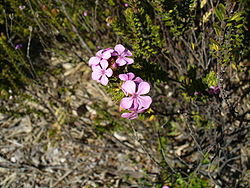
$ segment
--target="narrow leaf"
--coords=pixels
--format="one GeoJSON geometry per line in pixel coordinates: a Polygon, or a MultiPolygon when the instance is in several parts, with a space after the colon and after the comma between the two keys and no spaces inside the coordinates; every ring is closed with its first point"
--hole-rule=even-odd
{"type": "Polygon", "coordinates": [[[219,27],[215,22],[213,26],[214,26],[214,28],[216,35],[221,36],[221,27],[219,27]]]}
{"type": "Polygon", "coordinates": [[[244,18],[242,16],[241,18],[242,12],[240,12],[236,13],[236,14],[232,16],[233,17],[228,20],[231,21],[236,21],[237,22],[241,20],[242,19],[244,18]]]}
{"type": "Polygon", "coordinates": [[[215,8],[215,14],[220,21],[223,21],[224,17],[223,13],[217,8],[215,8]]]}

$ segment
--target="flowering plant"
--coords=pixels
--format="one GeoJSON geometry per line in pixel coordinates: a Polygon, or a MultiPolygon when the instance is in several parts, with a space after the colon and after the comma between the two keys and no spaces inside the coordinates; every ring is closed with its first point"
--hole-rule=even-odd
{"type": "MultiPolygon", "coordinates": [[[[121,99],[120,105],[120,109],[122,109],[127,112],[122,113],[121,117],[129,119],[133,119],[137,118],[139,113],[145,112],[150,106],[152,102],[152,98],[149,96],[145,96],[145,94],[149,93],[150,89],[150,85],[139,77],[137,77],[131,72],[128,73],[120,74],[118,76],[121,81],[123,81],[120,89],[124,92],[125,97],[121,99]]],[[[132,56],[132,53],[121,44],[117,44],[112,50],[111,48],[103,49],[98,51],[95,56],[90,58],[88,63],[91,67],[93,72],[92,73],[92,79],[95,80],[105,86],[109,83],[109,78],[118,74],[114,74],[117,70],[126,65],[134,64],[134,59],[128,57],[132,56]]]]}
{"type": "Polygon", "coordinates": [[[215,86],[211,86],[208,91],[209,94],[211,95],[215,95],[220,93],[220,89],[221,89],[219,85],[215,86]]]}

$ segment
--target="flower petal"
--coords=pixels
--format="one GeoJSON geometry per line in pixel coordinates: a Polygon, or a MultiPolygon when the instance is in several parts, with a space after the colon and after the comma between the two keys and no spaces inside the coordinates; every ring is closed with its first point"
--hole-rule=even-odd
{"type": "Polygon", "coordinates": [[[123,56],[132,56],[131,50],[130,52],[128,49],[126,49],[123,54],[123,56]]]}
{"type": "Polygon", "coordinates": [[[124,83],[123,82],[122,88],[124,91],[130,94],[134,94],[135,93],[136,85],[134,82],[134,81],[129,80],[127,81],[124,83]]]}
{"type": "Polygon", "coordinates": [[[111,57],[111,51],[109,50],[107,51],[106,51],[102,54],[102,58],[107,60],[108,59],[111,57]]]}
{"type": "Polygon", "coordinates": [[[134,111],[136,111],[139,107],[140,109],[140,105],[137,98],[133,98],[133,101],[132,106],[127,110],[134,111]]]}
{"type": "Polygon", "coordinates": [[[149,106],[150,106],[152,102],[152,98],[149,96],[139,96],[137,97],[139,104],[139,108],[142,107],[146,108],[144,109],[149,108],[149,106]]]}
{"type": "Polygon", "coordinates": [[[129,80],[128,77],[128,75],[126,74],[119,74],[119,78],[123,81],[125,81],[129,80]]]}
{"type": "Polygon", "coordinates": [[[107,60],[102,60],[101,59],[100,64],[102,68],[102,69],[106,70],[109,64],[107,60]]]}
{"type": "Polygon", "coordinates": [[[100,61],[100,58],[98,57],[91,57],[88,63],[90,67],[91,66],[94,65],[98,65],[100,61]]]}
{"type": "Polygon", "coordinates": [[[134,60],[131,58],[124,57],[123,59],[128,63],[126,64],[130,64],[134,63],[134,60]]]}
{"type": "Polygon", "coordinates": [[[138,91],[137,89],[137,94],[141,95],[146,94],[150,91],[150,85],[146,82],[141,82],[140,84],[139,82],[138,91]]]}
{"type": "Polygon", "coordinates": [[[132,105],[133,101],[133,98],[131,97],[125,97],[121,100],[120,104],[120,108],[121,107],[125,109],[129,109],[132,105]]]}
{"type": "Polygon", "coordinates": [[[103,77],[102,75],[100,81],[102,85],[106,86],[107,85],[109,80],[108,79],[104,74],[103,77]]]}
{"type": "Polygon", "coordinates": [[[118,57],[116,61],[117,65],[120,66],[126,65],[127,63],[124,59],[123,57],[118,57]]]}
{"type": "Polygon", "coordinates": [[[99,80],[101,77],[101,72],[97,71],[93,71],[92,74],[92,79],[95,80],[99,80]]]}
{"type": "Polygon", "coordinates": [[[128,93],[122,88],[121,88],[123,92],[127,97],[128,95],[128,93]]]}
{"type": "Polygon", "coordinates": [[[101,71],[102,70],[100,66],[98,64],[97,66],[93,65],[91,67],[93,72],[94,71],[101,71]]]}
{"type": "Polygon", "coordinates": [[[131,71],[130,73],[125,74],[121,74],[120,73],[119,78],[124,81],[132,80],[135,76],[131,71]]]}
{"type": "Polygon", "coordinates": [[[121,117],[129,119],[136,119],[138,116],[138,114],[134,112],[130,113],[125,113],[121,114],[121,117]]]}
{"type": "Polygon", "coordinates": [[[109,52],[112,56],[112,53],[115,51],[111,48],[107,48],[103,51],[105,52],[109,52]]]}
{"type": "Polygon", "coordinates": [[[134,73],[131,72],[127,73],[128,79],[128,80],[132,80],[135,76],[134,73]]]}
{"type": "Polygon", "coordinates": [[[117,44],[114,49],[116,50],[114,51],[117,51],[120,56],[125,50],[125,47],[123,45],[119,44],[117,44]]]}
{"type": "Polygon", "coordinates": [[[122,112],[121,117],[129,119],[129,118],[131,115],[131,113],[123,113],[122,112]]]}
{"type": "Polygon", "coordinates": [[[135,83],[138,84],[144,81],[139,77],[136,77],[134,80],[135,83]]]}
{"type": "Polygon", "coordinates": [[[99,50],[96,54],[97,57],[101,58],[102,54],[102,52],[105,50],[101,49],[103,50],[99,50]]]}
{"type": "Polygon", "coordinates": [[[146,111],[148,109],[146,108],[142,108],[138,109],[134,112],[138,113],[142,113],[146,111]]]}
{"type": "Polygon", "coordinates": [[[105,72],[105,73],[107,77],[111,77],[113,73],[112,69],[110,68],[108,68],[105,72]]]}

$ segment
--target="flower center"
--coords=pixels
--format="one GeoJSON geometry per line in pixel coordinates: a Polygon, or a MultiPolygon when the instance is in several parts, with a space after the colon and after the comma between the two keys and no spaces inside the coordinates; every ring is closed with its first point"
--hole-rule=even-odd
{"type": "Polygon", "coordinates": [[[133,98],[137,98],[139,95],[137,93],[133,93],[132,96],[133,98]]]}
{"type": "Polygon", "coordinates": [[[104,70],[101,70],[101,74],[104,75],[105,75],[106,71],[107,70],[102,69],[104,70]]]}

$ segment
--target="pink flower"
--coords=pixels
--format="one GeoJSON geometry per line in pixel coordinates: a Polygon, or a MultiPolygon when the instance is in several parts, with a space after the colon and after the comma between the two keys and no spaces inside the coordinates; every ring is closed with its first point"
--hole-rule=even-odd
{"type": "MultiPolygon", "coordinates": [[[[130,73],[124,74],[119,74],[119,78],[123,81],[126,81],[131,80],[135,82],[136,84],[137,85],[142,82],[144,81],[139,77],[136,77],[134,80],[135,75],[131,72],[130,73]]],[[[126,96],[129,94],[124,90],[122,89],[126,96]]]]}
{"type": "Polygon", "coordinates": [[[141,82],[143,82],[143,81],[140,77],[136,77],[134,80],[135,75],[134,74],[130,72],[131,73],[123,74],[119,74],[119,78],[123,81],[133,80],[137,85],[141,82]]]}
{"type": "Polygon", "coordinates": [[[122,86],[123,91],[124,91],[132,96],[128,97],[126,97],[121,100],[120,106],[125,109],[133,109],[148,108],[152,102],[152,100],[150,96],[140,96],[148,93],[150,89],[150,85],[146,82],[144,82],[144,81],[138,84],[138,87],[137,87],[135,82],[130,80],[127,80],[122,86]]]}
{"type": "Polygon", "coordinates": [[[126,3],[124,3],[124,6],[126,7],[130,6],[126,3]]]}
{"type": "Polygon", "coordinates": [[[136,76],[134,74],[130,72],[131,73],[123,74],[119,74],[119,78],[123,81],[133,80],[132,79],[136,76]]]}
{"type": "Polygon", "coordinates": [[[15,46],[15,50],[17,50],[23,47],[23,45],[22,44],[18,44],[15,46]]]}
{"type": "Polygon", "coordinates": [[[87,11],[84,11],[83,14],[85,17],[89,14],[88,13],[87,11]]]}
{"type": "Polygon", "coordinates": [[[99,50],[96,54],[96,56],[90,58],[89,63],[90,66],[96,65],[95,66],[99,64],[101,60],[106,60],[110,58],[111,57],[111,53],[115,50],[108,48],[107,49],[101,50],[99,50]]]}
{"type": "Polygon", "coordinates": [[[129,113],[123,113],[121,116],[121,117],[129,119],[134,119],[138,118],[138,113],[142,113],[148,108],[143,108],[139,109],[135,109],[134,111],[131,109],[130,108],[131,112],[129,113]]]}
{"type": "Polygon", "coordinates": [[[194,95],[198,96],[196,95],[201,95],[201,92],[196,91],[195,90],[194,95]]]}
{"type": "Polygon", "coordinates": [[[24,5],[20,5],[19,8],[20,10],[24,10],[25,8],[25,6],[24,5]]]}
{"type": "Polygon", "coordinates": [[[132,53],[122,45],[121,44],[117,44],[119,45],[116,45],[114,49],[115,49],[114,53],[112,53],[116,56],[118,56],[118,58],[116,60],[116,64],[119,66],[123,66],[127,64],[128,64],[128,65],[133,63],[135,61],[131,58],[125,57],[128,56],[132,56],[132,53]]]}
{"type": "Polygon", "coordinates": [[[169,186],[165,186],[165,185],[161,188],[171,188],[169,186]]]}
{"type": "Polygon", "coordinates": [[[108,83],[108,77],[111,77],[113,73],[112,69],[107,67],[109,64],[107,60],[101,60],[100,63],[100,65],[94,66],[92,66],[92,71],[93,69],[92,75],[92,79],[95,80],[96,80],[102,84],[106,86],[108,83]]]}
{"type": "Polygon", "coordinates": [[[219,94],[220,90],[220,86],[211,86],[208,91],[208,92],[210,95],[214,95],[219,94]]]}

